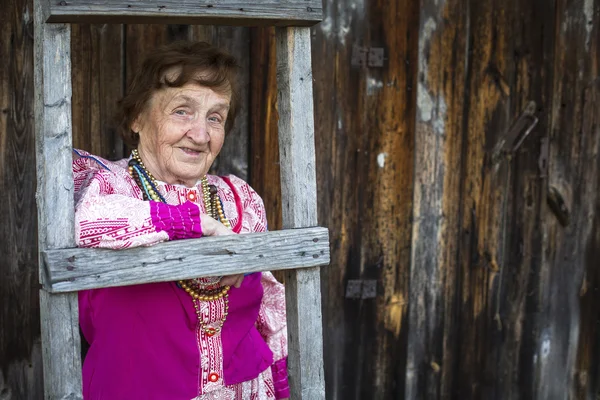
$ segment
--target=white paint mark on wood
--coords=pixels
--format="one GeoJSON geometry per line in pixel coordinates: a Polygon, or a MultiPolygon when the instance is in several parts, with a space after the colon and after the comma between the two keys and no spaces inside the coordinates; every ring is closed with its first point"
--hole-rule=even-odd
{"type": "Polygon", "coordinates": [[[23,24],[26,25],[30,23],[31,21],[31,16],[29,11],[29,7],[27,6],[26,5],[23,15],[23,24]]]}
{"type": "Polygon", "coordinates": [[[358,18],[362,18],[364,14],[364,0],[353,0],[348,5],[348,1],[339,1],[336,8],[331,4],[325,4],[323,10],[323,20],[318,26],[324,36],[329,39],[337,39],[342,45],[346,43],[346,38],[351,31],[351,27],[354,20],[358,18]]]}
{"type": "Polygon", "coordinates": [[[326,38],[330,38],[332,34],[333,26],[333,19],[330,15],[326,15],[324,19],[319,25],[319,27],[322,33],[326,38]]]}
{"type": "Polygon", "coordinates": [[[377,157],[377,163],[379,167],[380,168],[384,168],[385,164],[385,161],[388,155],[388,153],[382,152],[384,153],[379,153],[377,157]]]}
{"type": "Polygon", "coordinates": [[[540,351],[542,359],[543,361],[547,358],[550,353],[551,349],[551,342],[550,337],[546,336],[542,341],[541,343],[541,347],[540,351]]]}
{"type": "Polygon", "coordinates": [[[350,3],[341,1],[337,3],[337,36],[339,43],[345,46],[346,38],[351,31],[353,20],[358,19],[358,24],[364,16],[364,0],[351,0],[350,3]]]}
{"type": "Polygon", "coordinates": [[[584,0],[583,9],[584,16],[585,20],[584,23],[586,31],[586,40],[585,45],[587,50],[589,50],[591,34],[593,29],[593,22],[594,4],[594,0],[584,0]]]}
{"type": "Polygon", "coordinates": [[[435,132],[439,135],[443,135],[445,132],[445,124],[447,112],[447,105],[444,97],[440,95],[437,102],[437,106],[433,120],[433,125],[435,132]]]}
{"type": "Polygon", "coordinates": [[[432,99],[426,86],[421,82],[418,83],[417,99],[417,103],[419,111],[419,117],[422,122],[429,122],[432,118],[432,114],[434,106],[433,98],[432,99]]]}
{"type": "Polygon", "coordinates": [[[372,77],[368,77],[366,81],[367,83],[367,89],[366,91],[368,96],[371,96],[384,87],[384,85],[382,81],[374,78],[372,77]]]}

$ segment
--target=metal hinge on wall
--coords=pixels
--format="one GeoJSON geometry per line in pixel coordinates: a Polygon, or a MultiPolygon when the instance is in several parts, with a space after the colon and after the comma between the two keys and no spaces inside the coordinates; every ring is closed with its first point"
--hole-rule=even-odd
{"type": "Polygon", "coordinates": [[[384,48],[378,47],[365,47],[354,45],[352,50],[351,65],[354,67],[384,67],[385,53],[384,48]]]}
{"type": "Polygon", "coordinates": [[[496,144],[493,149],[491,158],[493,167],[497,169],[499,165],[504,159],[509,158],[517,151],[527,137],[540,121],[535,114],[536,110],[536,104],[534,101],[530,101],[514,124],[510,128],[506,134],[502,135],[496,144]]]}
{"type": "Polygon", "coordinates": [[[345,298],[364,299],[375,298],[377,294],[377,280],[354,280],[350,279],[347,283],[345,298]]]}

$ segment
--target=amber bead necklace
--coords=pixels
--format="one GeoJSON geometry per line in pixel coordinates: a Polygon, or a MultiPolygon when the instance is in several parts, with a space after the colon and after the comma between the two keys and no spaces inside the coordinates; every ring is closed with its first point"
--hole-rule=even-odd
{"type": "MultiPolygon", "coordinates": [[[[201,329],[210,336],[220,332],[228,314],[228,293],[231,286],[218,287],[214,287],[210,289],[203,288],[193,280],[180,280],[177,284],[191,296],[196,312],[201,329]],[[199,301],[214,301],[224,299],[224,306],[223,319],[217,322],[215,327],[209,326],[204,321],[199,305],[199,301]]],[[[143,194],[144,200],[151,200],[166,203],[166,201],[158,190],[156,180],[152,174],[147,170],[141,158],[137,149],[133,149],[128,169],[131,176],[140,188],[143,194]]],[[[222,204],[215,185],[209,185],[205,175],[201,180],[201,184],[203,195],[203,201],[207,214],[213,218],[219,221],[228,228],[232,228],[224,214],[222,204]]]]}

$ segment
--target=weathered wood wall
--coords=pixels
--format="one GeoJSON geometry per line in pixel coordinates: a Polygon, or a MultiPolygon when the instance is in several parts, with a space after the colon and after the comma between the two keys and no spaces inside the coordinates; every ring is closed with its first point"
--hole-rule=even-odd
{"type": "MultiPolygon", "coordinates": [[[[600,0],[351,0],[325,0],[325,20],[313,29],[312,47],[317,161],[319,223],[331,228],[332,264],[322,274],[326,384],[328,399],[596,399],[600,392],[600,0]],[[515,151],[495,152],[504,139],[512,144],[510,127],[532,100],[538,124],[515,151]],[[384,48],[384,66],[352,62],[368,48],[384,48]]],[[[74,25],[72,29],[74,145],[113,159],[127,152],[114,130],[111,116],[142,55],[156,45],[178,39],[204,39],[230,49],[243,63],[245,108],[216,168],[220,172],[231,172],[249,179],[265,200],[271,229],[281,227],[274,30],[270,29],[167,25],[74,25]]],[[[7,0],[0,15],[0,141],[0,203],[5,205],[0,234],[0,399],[41,399],[33,118],[32,11],[31,0],[7,0]]]]}
{"type": "MultiPolygon", "coordinates": [[[[323,294],[327,391],[329,399],[434,399],[438,398],[475,399],[593,399],[600,394],[600,300],[599,227],[599,68],[600,2],[596,0],[560,1],[495,1],[491,0],[351,1],[333,0],[325,2],[325,20],[313,30],[313,59],[320,223],[332,229],[332,266],[323,272],[323,294]],[[384,47],[386,58],[383,68],[351,65],[357,48],[384,47]],[[515,150],[524,129],[510,129],[532,101],[537,125],[515,150]],[[564,227],[556,203],[563,199],[571,221],[564,227]]],[[[265,59],[272,56],[272,31],[265,29],[254,32],[251,70],[253,99],[250,116],[253,136],[252,183],[261,189],[274,221],[278,216],[276,125],[264,117],[275,114],[275,69],[265,59]]]]}

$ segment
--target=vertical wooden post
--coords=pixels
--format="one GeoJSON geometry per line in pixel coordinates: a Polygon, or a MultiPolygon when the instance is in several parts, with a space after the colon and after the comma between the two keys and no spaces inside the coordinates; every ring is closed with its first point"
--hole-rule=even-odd
{"type": "MultiPolygon", "coordinates": [[[[72,129],[71,108],[70,26],[62,24],[45,24],[45,0],[34,0],[34,23],[35,35],[34,64],[36,152],[38,185],[36,194],[38,210],[38,232],[39,250],[59,248],[74,247],[74,225],[73,182],[71,166],[72,129]]],[[[40,294],[41,331],[42,337],[45,399],[82,399],[80,340],[78,326],[78,306],[76,293],[52,295],[41,289],[40,294]]],[[[44,281],[42,263],[40,259],[40,280],[44,281]]]]}
{"type": "MultiPolygon", "coordinates": [[[[317,225],[316,180],[314,140],[314,126],[311,57],[310,28],[292,28],[277,28],[277,65],[280,163],[281,173],[283,228],[287,229],[313,226],[317,225]]],[[[291,398],[295,400],[321,400],[325,398],[323,359],[320,281],[320,268],[307,268],[286,273],[286,302],[287,310],[289,349],[288,367],[290,378],[291,398]]]]}

